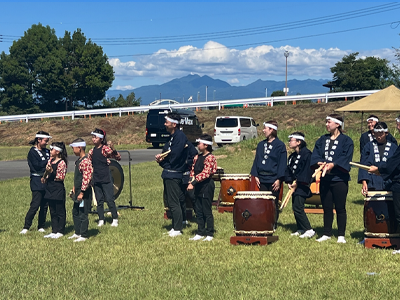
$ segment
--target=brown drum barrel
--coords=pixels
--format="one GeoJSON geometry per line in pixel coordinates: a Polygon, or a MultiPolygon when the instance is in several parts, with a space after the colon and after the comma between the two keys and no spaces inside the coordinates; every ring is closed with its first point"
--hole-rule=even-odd
{"type": "Polygon", "coordinates": [[[238,191],[248,191],[250,186],[249,174],[228,174],[230,175],[225,174],[225,176],[221,178],[221,185],[219,198],[221,203],[231,203],[233,206],[234,200],[233,196],[234,197],[238,191]]]}
{"type": "Polygon", "coordinates": [[[262,233],[270,232],[271,235],[274,229],[274,225],[276,221],[276,212],[275,197],[269,192],[261,192],[252,191],[248,192],[238,192],[235,197],[235,201],[233,209],[233,221],[235,230],[238,231],[252,232],[256,231],[262,233]]]}
{"type": "Polygon", "coordinates": [[[221,179],[224,175],[224,169],[221,167],[217,167],[217,171],[216,172],[212,177],[213,180],[216,181],[220,181],[221,179]]]}
{"type": "Polygon", "coordinates": [[[369,192],[367,196],[364,200],[364,219],[365,235],[371,237],[387,237],[400,236],[400,234],[396,234],[396,223],[394,211],[393,198],[391,192],[381,191],[377,191],[373,192],[369,192]]]}

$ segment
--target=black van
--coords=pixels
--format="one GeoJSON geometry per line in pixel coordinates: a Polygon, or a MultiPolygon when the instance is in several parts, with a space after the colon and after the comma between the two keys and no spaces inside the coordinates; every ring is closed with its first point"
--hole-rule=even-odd
{"type": "Polygon", "coordinates": [[[154,148],[158,148],[160,144],[169,141],[170,135],[166,130],[164,123],[165,123],[165,116],[170,112],[178,113],[181,117],[181,122],[180,126],[190,142],[195,143],[195,141],[202,133],[202,129],[204,126],[204,124],[200,124],[197,117],[193,111],[186,110],[180,109],[150,109],[148,112],[146,124],[146,142],[151,143],[154,148]]]}

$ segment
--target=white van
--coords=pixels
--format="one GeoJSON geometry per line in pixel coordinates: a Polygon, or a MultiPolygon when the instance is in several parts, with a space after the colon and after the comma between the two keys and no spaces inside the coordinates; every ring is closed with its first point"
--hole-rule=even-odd
{"type": "Polygon", "coordinates": [[[240,141],[257,137],[257,128],[258,124],[255,123],[254,119],[250,117],[236,116],[222,116],[216,118],[214,130],[214,140],[216,144],[220,147],[225,144],[234,143],[240,142],[240,141]]]}

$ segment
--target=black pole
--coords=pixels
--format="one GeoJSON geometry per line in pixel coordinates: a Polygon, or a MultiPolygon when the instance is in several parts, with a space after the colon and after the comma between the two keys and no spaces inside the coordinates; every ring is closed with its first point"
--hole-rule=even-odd
{"type": "Polygon", "coordinates": [[[361,129],[360,137],[362,135],[363,131],[363,125],[362,127],[363,121],[363,112],[362,110],[361,118],[361,122],[360,131],[361,129]]]}

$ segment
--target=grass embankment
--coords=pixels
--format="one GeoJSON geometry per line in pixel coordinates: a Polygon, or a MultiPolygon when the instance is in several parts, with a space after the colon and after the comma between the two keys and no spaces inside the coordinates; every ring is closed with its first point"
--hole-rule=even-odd
{"type": "MultiPolygon", "coordinates": [[[[277,299],[396,299],[398,295],[397,287],[398,283],[400,255],[394,256],[390,250],[369,250],[357,244],[363,238],[363,200],[360,193],[361,187],[356,183],[357,169],[351,171],[352,178],[347,203],[348,220],[346,234],[347,244],[336,244],[336,237],[324,243],[317,243],[315,239],[305,240],[290,236],[296,227],[290,203],[281,214],[275,235],[279,236],[279,241],[268,246],[231,246],[228,239],[233,235],[232,214],[214,212],[216,232],[213,242],[192,242],[187,239],[195,234],[196,223],[184,229],[183,236],[174,239],[162,234],[170,229],[171,222],[163,219],[161,168],[154,161],[133,166],[133,204],[147,207],[144,211],[122,210],[119,228],[110,228],[110,216],[106,226],[99,229],[96,225],[97,216],[90,215],[90,239],[83,243],[74,243],[64,237],[58,240],[46,240],[35,229],[37,218],[26,236],[19,235],[30,200],[29,179],[25,178],[0,182],[0,191],[3,201],[0,213],[0,248],[2,255],[2,271],[0,275],[0,298],[5,299],[258,299],[266,298],[277,299]]],[[[253,150],[258,141],[250,140],[239,144],[217,150],[218,165],[224,168],[226,173],[249,173],[254,157],[253,150]]],[[[310,150],[318,136],[324,133],[324,127],[310,123],[280,131],[278,136],[285,141],[289,132],[301,128],[306,134],[310,150]]],[[[323,228],[322,215],[309,215],[312,226],[320,236],[323,228]]],[[[70,199],[67,210],[67,236],[73,233],[70,199]]],[[[117,204],[127,204],[129,200],[127,184],[117,204]]],[[[68,173],[66,181],[67,190],[72,187],[72,176],[68,173]]],[[[359,135],[350,130],[351,137],[356,141],[359,135]]],[[[356,146],[354,160],[358,160],[358,142],[356,146]]],[[[337,235],[335,223],[333,234],[337,235]]]]}

